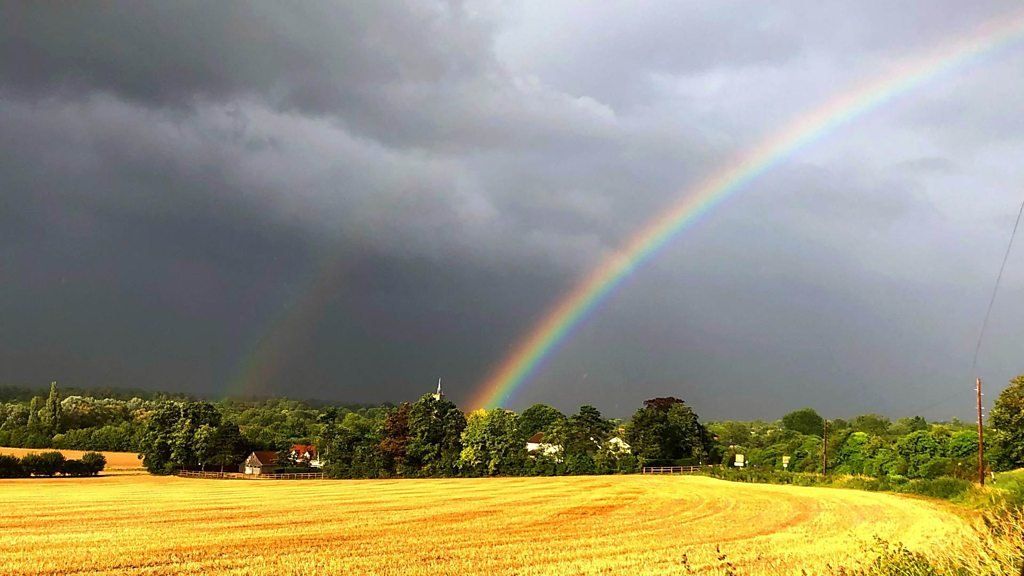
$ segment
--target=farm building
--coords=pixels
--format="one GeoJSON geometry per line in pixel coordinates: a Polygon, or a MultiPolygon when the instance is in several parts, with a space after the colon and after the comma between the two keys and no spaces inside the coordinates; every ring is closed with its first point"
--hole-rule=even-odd
{"type": "Polygon", "coordinates": [[[240,467],[240,471],[246,474],[255,475],[273,473],[277,467],[277,453],[273,451],[253,451],[240,467]]]}
{"type": "Polygon", "coordinates": [[[311,444],[296,444],[291,446],[290,454],[291,458],[295,463],[307,465],[314,468],[319,468],[323,466],[316,446],[311,444]]]}

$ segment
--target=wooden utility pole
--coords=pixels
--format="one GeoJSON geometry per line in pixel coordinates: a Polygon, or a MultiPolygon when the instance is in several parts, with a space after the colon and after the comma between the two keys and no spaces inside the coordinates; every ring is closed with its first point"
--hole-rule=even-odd
{"type": "Polygon", "coordinates": [[[980,485],[984,486],[985,483],[984,454],[983,423],[982,400],[982,381],[979,376],[976,380],[977,406],[977,425],[978,447],[978,460],[977,464],[978,470],[978,480],[980,485]]]}
{"type": "Polygon", "coordinates": [[[827,458],[828,442],[827,438],[828,430],[828,423],[827,419],[823,419],[823,443],[822,466],[822,471],[823,475],[827,475],[827,458]]]}

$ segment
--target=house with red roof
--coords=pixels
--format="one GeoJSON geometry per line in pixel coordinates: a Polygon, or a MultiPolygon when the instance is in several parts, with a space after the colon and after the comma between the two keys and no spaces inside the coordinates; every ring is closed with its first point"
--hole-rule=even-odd
{"type": "Polygon", "coordinates": [[[302,465],[307,465],[314,468],[320,468],[322,463],[316,446],[311,444],[296,444],[291,447],[290,452],[291,460],[296,463],[302,465]]]}

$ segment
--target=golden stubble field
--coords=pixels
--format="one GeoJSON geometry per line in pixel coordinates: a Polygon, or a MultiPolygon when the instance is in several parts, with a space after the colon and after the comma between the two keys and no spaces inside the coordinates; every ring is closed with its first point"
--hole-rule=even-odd
{"type": "Polygon", "coordinates": [[[741,574],[819,573],[826,566],[861,558],[874,536],[900,540],[919,551],[939,550],[963,538],[969,523],[945,504],[884,494],[842,490],[729,483],[702,477],[650,476],[348,481],[264,481],[188,479],[142,475],[119,475],[97,478],[0,480],[0,574],[451,574],[686,574],[683,557],[696,573],[725,574],[729,562],[741,574]]]}

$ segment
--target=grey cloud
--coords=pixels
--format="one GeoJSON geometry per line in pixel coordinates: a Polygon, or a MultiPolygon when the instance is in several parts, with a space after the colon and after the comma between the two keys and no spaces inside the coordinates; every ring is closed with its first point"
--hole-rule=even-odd
{"type": "MultiPolygon", "coordinates": [[[[704,178],[806,111],[910,54],[933,47],[1013,8],[1005,3],[857,3],[573,5],[403,2],[222,4],[6,4],[0,7],[0,300],[0,379],[114,384],[217,391],[236,379],[248,360],[267,362],[253,388],[359,401],[407,400],[439,373],[450,379],[455,399],[464,400],[500,359],[588,269],[704,178]]],[[[835,416],[848,409],[910,411],[921,396],[954,390],[999,256],[1020,173],[1018,53],[1010,51],[930,83],[796,152],[690,227],[623,284],[545,364],[516,402],[549,401],[567,409],[585,401],[622,416],[654,394],[683,395],[712,417],[769,417],[811,401],[835,416]],[[886,395],[893,379],[907,391],[886,395]]],[[[1022,310],[1007,296],[984,356],[998,382],[1013,372],[1012,323],[1022,310]]],[[[1016,294],[1024,276],[1010,270],[1006,294],[1016,294]]]]}
{"type": "Polygon", "coordinates": [[[92,89],[148,103],[189,105],[198,98],[219,99],[258,94],[277,104],[318,112],[340,106],[346,98],[358,98],[357,90],[374,91],[393,82],[428,82],[475,73],[483,39],[465,20],[456,7],[439,3],[376,3],[359,6],[324,2],[295,4],[223,2],[212,5],[196,1],[177,4],[112,3],[65,5],[10,3],[3,10],[4,83],[10,88],[39,91],[92,89]]]}

